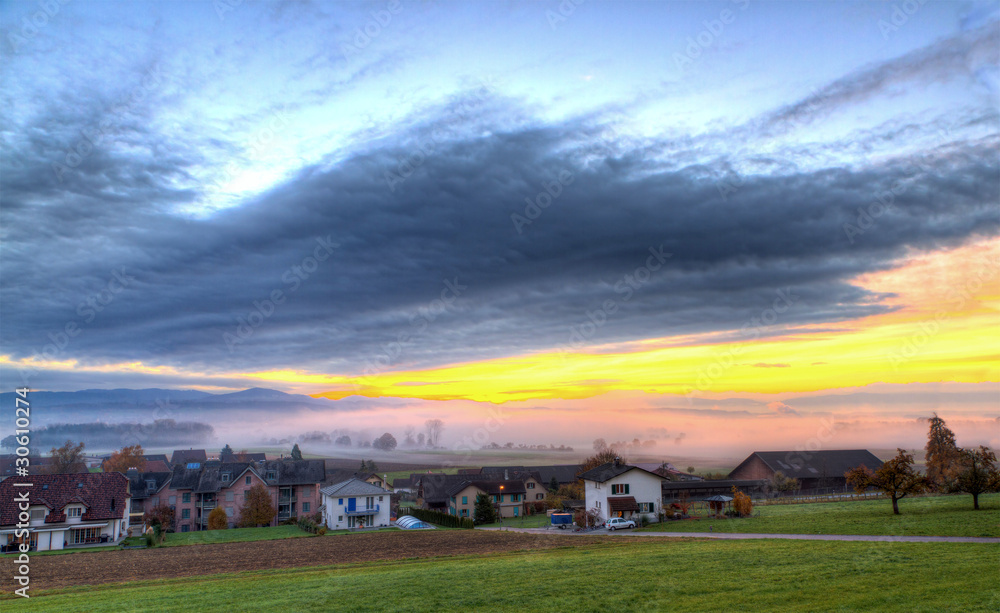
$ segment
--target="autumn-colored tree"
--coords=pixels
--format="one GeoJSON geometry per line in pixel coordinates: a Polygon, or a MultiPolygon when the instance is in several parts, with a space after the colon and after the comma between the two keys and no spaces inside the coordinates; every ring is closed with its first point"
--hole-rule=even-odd
{"type": "Polygon", "coordinates": [[[250,462],[251,458],[247,449],[242,449],[233,454],[232,461],[242,463],[250,462]]]}
{"type": "Polygon", "coordinates": [[[104,460],[103,467],[104,472],[116,472],[125,473],[130,469],[134,468],[141,473],[145,470],[146,461],[144,457],[144,452],[140,444],[124,447],[120,450],[113,452],[108,459],[104,460]]]}
{"type": "Polygon", "coordinates": [[[582,481],[577,481],[560,486],[556,493],[556,495],[565,499],[578,500],[582,500],[584,497],[584,487],[582,481]]]}
{"type": "Polygon", "coordinates": [[[750,496],[738,490],[737,490],[735,486],[732,487],[733,499],[732,504],[735,511],[742,517],[748,517],[752,515],[753,505],[750,496]]]}
{"type": "Polygon", "coordinates": [[[162,504],[144,512],[143,521],[150,526],[161,525],[163,532],[169,532],[174,530],[175,511],[165,504],[162,504]]]}
{"type": "Polygon", "coordinates": [[[932,488],[941,491],[950,491],[954,489],[957,476],[961,468],[961,450],[957,447],[954,433],[946,426],[945,421],[936,414],[929,421],[928,441],[925,448],[926,476],[932,488]]]}
{"type": "Polygon", "coordinates": [[[770,485],[771,489],[778,492],[786,492],[798,490],[800,485],[798,479],[787,477],[780,471],[778,471],[772,476],[769,486],[770,485]]]}
{"type": "Polygon", "coordinates": [[[886,462],[875,472],[862,465],[848,471],[844,475],[848,483],[852,485],[859,493],[870,487],[874,487],[884,492],[891,497],[894,514],[899,514],[898,501],[909,494],[918,494],[928,489],[929,482],[926,478],[915,471],[913,467],[913,456],[902,449],[897,449],[897,456],[886,462]]]}
{"type": "Polygon", "coordinates": [[[207,521],[207,530],[222,530],[228,528],[228,517],[225,511],[222,507],[217,507],[209,513],[207,521]]]}
{"type": "Polygon", "coordinates": [[[47,472],[51,474],[56,474],[73,473],[80,469],[81,465],[85,467],[84,460],[84,450],[85,446],[83,442],[74,445],[71,440],[67,440],[65,444],[59,448],[51,447],[51,464],[48,465],[47,472]]]}
{"type": "Polygon", "coordinates": [[[977,449],[962,450],[961,457],[961,469],[957,474],[955,490],[973,495],[974,510],[979,510],[978,496],[983,493],[1000,491],[1000,471],[996,466],[997,458],[994,452],[985,446],[981,446],[977,449]]]}
{"type": "Polygon", "coordinates": [[[626,459],[620,457],[616,450],[608,447],[604,447],[596,453],[584,460],[579,472],[582,473],[607,463],[613,462],[619,459],[623,464],[628,463],[626,459]]]}
{"type": "Polygon", "coordinates": [[[273,505],[269,491],[263,484],[258,483],[246,491],[244,502],[238,523],[239,527],[257,527],[270,524],[277,512],[273,505]]]}

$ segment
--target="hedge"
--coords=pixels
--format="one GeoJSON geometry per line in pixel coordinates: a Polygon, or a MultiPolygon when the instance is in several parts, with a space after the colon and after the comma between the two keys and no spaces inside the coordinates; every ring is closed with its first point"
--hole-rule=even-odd
{"type": "Polygon", "coordinates": [[[415,508],[400,508],[399,512],[400,516],[407,515],[411,515],[421,520],[441,526],[466,529],[474,529],[474,524],[472,518],[464,517],[459,517],[445,513],[430,510],[415,508]]]}

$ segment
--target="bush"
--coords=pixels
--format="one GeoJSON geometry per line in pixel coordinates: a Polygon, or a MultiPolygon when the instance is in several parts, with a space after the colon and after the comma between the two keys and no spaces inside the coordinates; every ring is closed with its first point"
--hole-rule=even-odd
{"type": "Polygon", "coordinates": [[[741,517],[748,517],[752,515],[753,504],[749,496],[746,494],[738,490],[733,486],[732,490],[733,492],[733,510],[741,517]]]}
{"type": "Polygon", "coordinates": [[[640,527],[645,527],[649,525],[650,521],[647,515],[644,514],[640,516],[640,522],[639,520],[640,527]]]}
{"type": "Polygon", "coordinates": [[[320,526],[315,522],[308,518],[299,518],[295,523],[299,528],[310,533],[319,534],[322,529],[325,535],[325,527],[320,526]]]}
{"type": "Polygon", "coordinates": [[[284,520],[279,523],[279,525],[285,526],[292,525],[297,525],[299,521],[297,517],[288,517],[290,518],[284,520]]]}
{"type": "Polygon", "coordinates": [[[228,529],[228,517],[225,511],[222,507],[217,507],[208,514],[207,529],[210,530],[228,529]]]}
{"type": "Polygon", "coordinates": [[[468,517],[462,517],[461,528],[466,529],[474,529],[475,525],[473,519],[468,517]]]}
{"type": "Polygon", "coordinates": [[[319,528],[316,533],[321,536],[325,535],[327,533],[327,529],[325,526],[319,528]]]}

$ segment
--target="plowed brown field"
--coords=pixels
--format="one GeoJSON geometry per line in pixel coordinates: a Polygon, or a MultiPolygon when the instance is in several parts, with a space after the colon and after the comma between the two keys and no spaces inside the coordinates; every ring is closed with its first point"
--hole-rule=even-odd
{"type": "MultiPolygon", "coordinates": [[[[542,549],[570,545],[574,546],[599,542],[621,542],[607,537],[546,535],[474,530],[436,530],[415,532],[393,531],[251,542],[197,545],[140,550],[118,550],[32,557],[30,566],[31,586],[36,589],[200,575],[255,570],[325,565],[369,561],[542,549]]],[[[9,578],[14,573],[12,557],[0,560],[0,573],[9,578]]]]}

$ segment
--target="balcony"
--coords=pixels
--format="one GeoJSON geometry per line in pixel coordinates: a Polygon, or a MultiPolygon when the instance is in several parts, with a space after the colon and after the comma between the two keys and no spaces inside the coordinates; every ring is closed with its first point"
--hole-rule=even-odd
{"type": "Polygon", "coordinates": [[[297,502],[296,496],[279,496],[278,500],[278,504],[288,504],[297,502]]]}
{"type": "Polygon", "coordinates": [[[347,516],[358,516],[373,515],[379,512],[380,505],[376,505],[373,507],[358,508],[354,510],[346,510],[345,508],[344,514],[347,516]]]}

